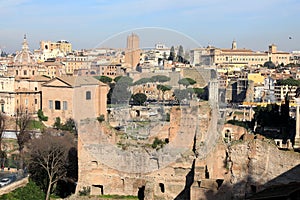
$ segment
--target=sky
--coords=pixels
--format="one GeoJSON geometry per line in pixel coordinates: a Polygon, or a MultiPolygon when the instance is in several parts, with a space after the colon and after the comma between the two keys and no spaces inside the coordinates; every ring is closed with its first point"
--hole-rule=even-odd
{"type": "Polygon", "coordinates": [[[89,49],[99,47],[111,47],[124,48],[126,44],[126,36],[133,32],[139,34],[141,47],[152,47],[159,42],[164,43],[168,46],[181,44],[186,48],[202,47],[209,45],[221,48],[230,48],[233,40],[237,41],[238,48],[245,48],[257,51],[266,51],[269,44],[276,44],[279,51],[289,51],[300,50],[300,28],[299,24],[300,14],[300,0],[253,0],[249,1],[235,0],[157,0],[53,0],[0,0],[0,46],[5,52],[12,53],[20,49],[24,34],[26,34],[30,49],[38,49],[40,40],[52,41],[67,40],[72,43],[73,49],[89,49]]]}

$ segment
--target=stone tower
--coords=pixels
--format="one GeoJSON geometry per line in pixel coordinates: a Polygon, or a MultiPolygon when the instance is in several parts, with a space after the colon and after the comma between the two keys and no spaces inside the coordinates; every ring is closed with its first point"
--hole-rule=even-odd
{"type": "Polygon", "coordinates": [[[233,40],[232,44],[232,48],[233,50],[237,49],[237,44],[235,40],[233,40]]]}
{"type": "Polygon", "coordinates": [[[125,53],[125,63],[129,64],[132,69],[134,69],[136,67],[140,60],[140,51],[141,53],[139,46],[139,36],[137,34],[133,33],[127,37],[127,45],[125,53]]]}
{"type": "Polygon", "coordinates": [[[269,44],[269,53],[277,53],[277,46],[275,44],[271,44],[270,46],[269,44]]]}

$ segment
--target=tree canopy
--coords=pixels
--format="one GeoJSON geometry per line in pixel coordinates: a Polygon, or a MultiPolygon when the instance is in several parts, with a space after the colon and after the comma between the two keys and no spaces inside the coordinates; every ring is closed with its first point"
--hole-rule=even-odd
{"type": "Polygon", "coordinates": [[[178,50],[177,57],[177,61],[183,63],[184,61],[184,52],[183,47],[184,46],[180,45],[178,50]]]}
{"type": "Polygon", "coordinates": [[[292,78],[287,78],[289,79],[279,80],[278,79],[277,84],[280,85],[296,86],[300,86],[300,81],[292,78]]]}
{"type": "Polygon", "coordinates": [[[175,61],[176,56],[175,55],[175,50],[173,45],[170,50],[170,54],[169,55],[168,60],[173,61],[175,61]]]}
{"type": "Polygon", "coordinates": [[[151,77],[152,82],[157,82],[161,83],[165,82],[170,81],[170,77],[169,77],[162,75],[156,75],[151,77]]]}
{"type": "Polygon", "coordinates": [[[150,78],[142,78],[133,83],[133,85],[141,85],[147,83],[152,82],[152,79],[150,78]]]}
{"type": "Polygon", "coordinates": [[[114,80],[116,83],[112,85],[108,95],[108,100],[109,102],[114,104],[117,103],[125,103],[129,101],[131,96],[131,91],[130,93],[129,88],[132,84],[133,86],[133,79],[127,76],[118,76],[120,77],[116,77],[114,80]]]}
{"type": "Polygon", "coordinates": [[[93,78],[95,78],[102,82],[106,84],[108,84],[112,82],[112,78],[111,78],[107,76],[96,76],[93,78]]]}
{"type": "Polygon", "coordinates": [[[159,84],[158,86],[157,84],[157,89],[162,91],[163,93],[172,89],[172,87],[168,85],[163,85],[159,84]]]}
{"type": "Polygon", "coordinates": [[[179,84],[183,85],[187,88],[189,85],[193,85],[197,82],[196,81],[190,78],[183,78],[179,80],[178,83],[179,84]]]}
{"type": "Polygon", "coordinates": [[[276,66],[272,61],[268,61],[266,62],[265,62],[263,66],[268,68],[269,69],[275,69],[276,67],[276,66]]]}
{"type": "Polygon", "coordinates": [[[189,97],[188,92],[185,88],[184,90],[177,89],[174,90],[174,95],[176,99],[180,102],[185,99],[187,99],[189,97]]]}
{"type": "Polygon", "coordinates": [[[131,77],[125,76],[119,76],[117,77],[113,80],[117,83],[115,84],[125,84],[127,86],[131,86],[133,82],[133,79],[131,77]]]}
{"type": "Polygon", "coordinates": [[[143,105],[146,100],[147,100],[147,96],[143,93],[136,93],[138,94],[134,94],[132,97],[134,105],[135,104],[139,105],[143,105]]]}

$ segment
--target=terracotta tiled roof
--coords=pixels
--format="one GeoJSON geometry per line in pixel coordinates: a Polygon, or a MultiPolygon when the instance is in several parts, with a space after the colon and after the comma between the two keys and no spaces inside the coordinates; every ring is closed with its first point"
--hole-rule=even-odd
{"type": "Polygon", "coordinates": [[[87,76],[61,76],[63,77],[58,77],[56,78],[70,85],[71,86],[76,87],[84,85],[97,85],[101,84],[101,82],[93,77],[87,76]]]}

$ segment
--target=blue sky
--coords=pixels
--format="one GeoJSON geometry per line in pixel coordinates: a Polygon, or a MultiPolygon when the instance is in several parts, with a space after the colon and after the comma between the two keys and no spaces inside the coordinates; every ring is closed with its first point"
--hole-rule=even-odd
{"type": "Polygon", "coordinates": [[[13,52],[20,49],[24,33],[27,34],[30,49],[37,49],[41,40],[56,41],[62,39],[70,41],[75,49],[92,48],[102,46],[125,47],[127,35],[132,32],[137,32],[140,37],[142,47],[154,46],[156,42],[163,42],[169,46],[179,42],[188,48],[211,45],[222,48],[229,48],[233,39],[237,40],[238,48],[249,48],[255,50],[267,50],[268,45],[272,43],[276,44],[279,50],[285,51],[300,50],[300,28],[299,24],[300,14],[300,0],[253,0],[249,1],[235,0],[188,0],[184,1],[174,0],[85,0],[78,1],[74,0],[53,0],[49,1],[27,0],[0,0],[0,46],[5,46],[4,51],[13,52]]]}

